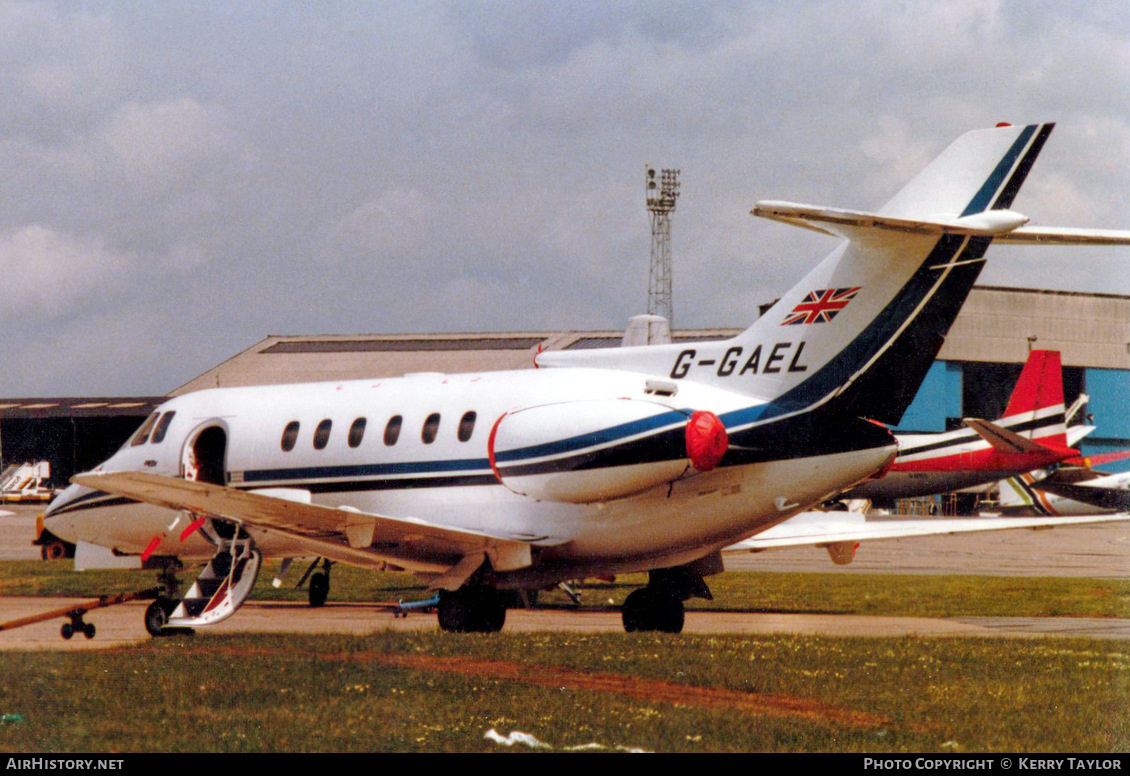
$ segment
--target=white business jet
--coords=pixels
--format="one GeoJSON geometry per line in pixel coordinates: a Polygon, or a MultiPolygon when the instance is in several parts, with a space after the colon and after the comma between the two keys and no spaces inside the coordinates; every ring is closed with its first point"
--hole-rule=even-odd
{"type": "Polygon", "coordinates": [[[1026,218],[1009,209],[1053,125],[1000,126],[963,135],[878,212],[864,213],[777,202],[760,203],[753,213],[845,238],[843,243],[742,334],[721,342],[541,353],[535,370],[222,389],[182,395],[160,406],[118,453],[73,484],[51,504],[44,521],[52,534],[79,543],[79,555],[93,546],[165,566],[166,593],[147,612],[148,627],[207,625],[236,611],[253,585],[261,557],[318,557],[364,567],[405,569],[424,576],[439,593],[439,627],[449,631],[497,631],[503,626],[508,592],[535,589],[580,577],[648,571],[650,582],[627,598],[622,614],[626,630],[680,631],[687,598],[710,595],[704,577],[722,570],[721,551],[882,472],[894,460],[896,442],[883,423],[896,424],[917,390],[995,241],[1130,244],[1130,233],[1026,228],[1026,218]],[[204,570],[182,599],[171,573],[180,563],[208,560],[204,570]]]}

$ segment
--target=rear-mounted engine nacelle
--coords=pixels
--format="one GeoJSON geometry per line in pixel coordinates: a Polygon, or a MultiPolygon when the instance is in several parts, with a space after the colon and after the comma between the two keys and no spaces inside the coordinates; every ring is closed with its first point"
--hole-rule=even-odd
{"type": "Polygon", "coordinates": [[[626,497],[669,482],[696,470],[705,472],[717,465],[729,443],[722,423],[712,412],[691,413],[652,401],[629,399],[603,399],[541,405],[506,413],[495,422],[487,448],[492,468],[500,482],[516,493],[538,499],[575,503],[589,503],[626,497]]]}

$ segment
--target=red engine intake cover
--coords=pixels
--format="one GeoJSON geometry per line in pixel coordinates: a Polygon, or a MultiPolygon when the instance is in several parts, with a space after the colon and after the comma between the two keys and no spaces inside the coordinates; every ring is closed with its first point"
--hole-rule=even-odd
{"type": "Polygon", "coordinates": [[[693,413],[686,426],[686,452],[694,469],[700,472],[710,471],[716,467],[728,448],[728,436],[723,423],[713,412],[699,410],[693,413]]]}

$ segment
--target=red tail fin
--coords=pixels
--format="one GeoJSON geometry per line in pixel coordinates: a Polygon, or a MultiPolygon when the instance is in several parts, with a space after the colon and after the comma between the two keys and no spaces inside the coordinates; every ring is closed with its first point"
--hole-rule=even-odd
{"type": "Polygon", "coordinates": [[[1048,350],[1032,350],[1014,389],[1002,420],[1020,421],[1019,416],[1027,415],[1030,421],[1044,420],[1038,426],[1034,423],[1029,433],[1022,434],[1033,439],[1038,438],[1041,442],[1067,447],[1064,416],[1064,397],[1060,351],[1048,350]]]}

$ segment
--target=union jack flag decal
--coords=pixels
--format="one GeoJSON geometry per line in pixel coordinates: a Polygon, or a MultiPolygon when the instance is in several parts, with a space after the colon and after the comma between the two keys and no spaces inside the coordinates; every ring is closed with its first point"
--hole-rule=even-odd
{"type": "Polygon", "coordinates": [[[781,325],[811,324],[829,322],[842,310],[846,307],[862,287],[848,287],[850,288],[827,289],[813,291],[785,317],[781,325]]]}

